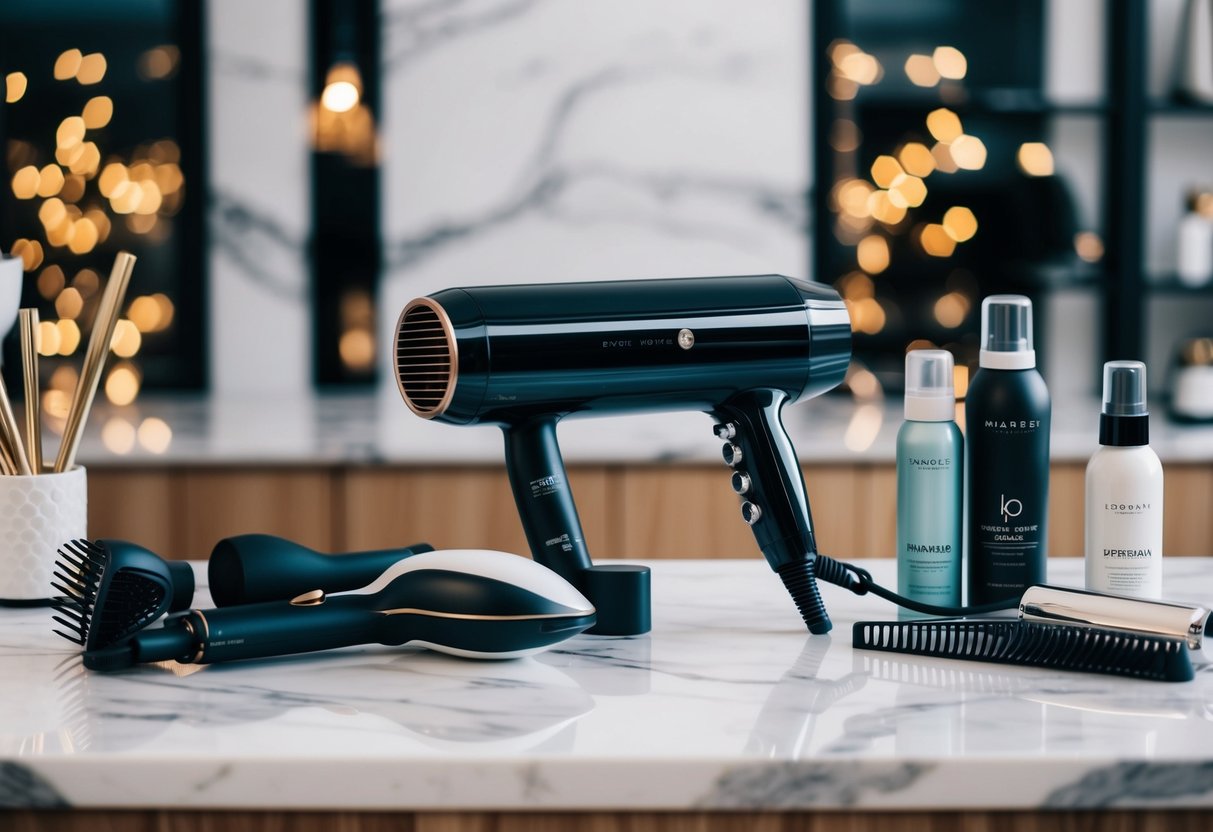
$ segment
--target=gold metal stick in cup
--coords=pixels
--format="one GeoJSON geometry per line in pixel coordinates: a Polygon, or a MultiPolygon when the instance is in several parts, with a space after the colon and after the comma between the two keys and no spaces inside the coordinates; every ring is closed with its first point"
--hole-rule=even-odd
{"type": "Polygon", "coordinates": [[[72,467],[105,363],[136,258],[127,251],[118,253],[102,297],[88,345],[83,367],[71,402],[62,440],[54,467],[55,472],[67,471],[72,467]]]}
{"type": "Polygon", "coordinates": [[[0,376],[0,434],[3,434],[4,443],[18,474],[27,476],[33,473],[30,467],[22,442],[20,433],[6,388],[0,376]]]}
{"type": "Polygon", "coordinates": [[[30,467],[35,474],[41,474],[43,469],[40,412],[39,360],[36,345],[36,336],[39,325],[39,314],[37,309],[28,308],[19,310],[20,342],[21,346],[24,389],[24,400],[26,452],[30,467]]]}

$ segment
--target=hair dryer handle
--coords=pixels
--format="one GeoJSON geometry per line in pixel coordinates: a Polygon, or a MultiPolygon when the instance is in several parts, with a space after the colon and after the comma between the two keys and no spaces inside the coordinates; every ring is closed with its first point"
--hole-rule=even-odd
{"type": "Polygon", "coordinates": [[[817,551],[808,499],[795,450],[782,424],[781,411],[788,397],[782,391],[763,390],[746,393],[719,405],[713,415],[720,421],[716,429],[718,437],[725,441],[724,460],[734,469],[733,486],[742,499],[742,517],[751,527],[763,555],[782,580],[795,601],[810,632],[817,634],[828,632],[832,626],[818,592],[814,570],[817,551]]]}
{"type": "Polygon", "coordinates": [[[556,437],[556,419],[548,417],[505,426],[505,460],[510,483],[524,531],[534,560],[555,572],[580,590],[584,588],[584,571],[592,565],[556,437]]]}

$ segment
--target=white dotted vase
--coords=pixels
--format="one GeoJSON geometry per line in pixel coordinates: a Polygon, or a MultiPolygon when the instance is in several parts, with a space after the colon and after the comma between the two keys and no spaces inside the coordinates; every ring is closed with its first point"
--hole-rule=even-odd
{"type": "Polygon", "coordinates": [[[87,482],[85,468],[78,467],[68,472],[43,474],[36,476],[0,476],[0,602],[28,602],[46,599],[57,593],[50,587],[57,549],[67,542],[87,535],[87,482]]]}

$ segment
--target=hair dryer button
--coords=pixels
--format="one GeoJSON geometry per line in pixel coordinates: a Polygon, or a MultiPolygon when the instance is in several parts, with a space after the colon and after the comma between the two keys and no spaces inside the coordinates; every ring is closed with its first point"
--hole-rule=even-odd
{"type": "Polygon", "coordinates": [[[736,471],[731,475],[731,485],[736,494],[745,495],[750,491],[752,483],[750,478],[747,474],[736,471]]]}
{"type": "Polygon", "coordinates": [[[728,443],[723,446],[722,455],[725,462],[731,467],[735,467],[740,464],[743,458],[743,453],[741,448],[737,444],[728,443]]]}
{"type": "Polygon", "coordinates": [[[758,522],[762,515],[760,507],[751,502],[747,501],[742,504],[741,509],[742,516],[746,523],[752,526],[758,522]]]}
{"type": "Polygon", "coordinates": [[[728,423],[718,424],[714,426],[714,432],[717,437],[724,441],[733,439],[736,435],[736,425],[732,422],[728,423]]]}

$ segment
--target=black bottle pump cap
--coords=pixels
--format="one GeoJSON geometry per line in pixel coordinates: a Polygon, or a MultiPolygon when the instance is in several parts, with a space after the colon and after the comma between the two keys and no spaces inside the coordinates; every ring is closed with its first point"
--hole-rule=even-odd
{"type": "Polygon", "coordinates": [[[1146,401],[1146,366],[1140,361],[1108,361],[1104,366],[1103,405],[1100,422],[1100,444],[1107,446],[1139,446],[1149,444],[1148,411],[1146,401]]]}
{"type": "Polygon", "coordinates": [[[648,567],[628,564],[593,565],[582,572],[582,588],[585,595],[595,607],[597,612],[597,623],[587,633],[596,635],[636,635],[648,632],[651,628],[651,572],[648,567]]]}

